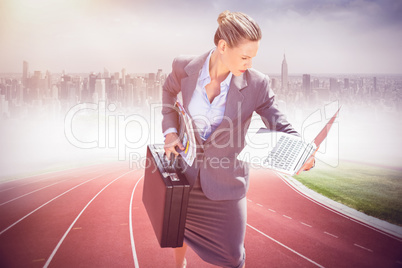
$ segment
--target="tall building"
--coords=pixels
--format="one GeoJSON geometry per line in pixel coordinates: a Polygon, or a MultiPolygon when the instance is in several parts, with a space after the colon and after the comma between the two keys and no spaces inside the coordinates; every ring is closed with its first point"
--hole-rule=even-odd
{"type": "Polygon", "coordinates": [[[129,83],[127,83],[126,86],[127,90],[126,88],[126,93],[127,95],[125,99],[126,103],[125,104],[126,106],[131,107],[134,105],[134,88],[133,84],[129,83]]]}
{"type": "Polygon", "coordinates": [[[124,101],[126,104],[126,106],[129,102],[131,106],[133,102],[133,96],[134,88],[131,81],[131,76],[130,74],[126,74],[124,79],[125,83],[122,88],[123,90],[123,97],[124,101]],[[131,100],[127,100],[127,98],[129,98],[130,93],[131,95],[131,100]],[[131,90],[132,92],[129,91],[131,90]]]}
{"type": "Polygon", "coordinates": [[[156,74],[154,73],[150,73],[148,74],[147,85],[147,92],[146,90],[147,96],[145,97],[149,100],[155,100],[157,99],[156,84],[156,74]]]}
{"type": "Polygon", "coordinates": [[[43,92],[43,88],[41,84],[42,80],[42,75],[41,71],[34,71],[34,72],[33,76],[29,79],[30,89],[30,99],[33,100],[41,100],[42,98],[43,92]]]}
{"type": "Polygon", "coordinates": [[[282,63],[281,76],[282,87],[280,87],[284,90],[287,90],[288,88],[288,68],[286,60],[285,53],[284,56],[282,63]]]}
{"type": "Polygon", "coordinates": [[[106,68],[104,68],[104,72],[103,77],[106,78],[110,78],[110,73],[108,69],[106,68]]]}
{"type": "Polygon", "coordinates": [[[318,78],[315,78],[312,82],[312,89],[316,89],[320,87],[320,82],[318,78]]]}
{"type": "Polygon", "coordinates": [[[302,90],[305,95],[306,96],[310,96],[311,94],[311,78],[309,74],[303,74],[302,81],[302,90]]]}
{"type": "Polygon", "coordinates": [[[97,78],[95,84],[95,92],[96,92],[98,97],[98,101],[105,101],[106,99],[105,83],[105,79],[99,78],[97,78]]]}
{"type": "Polygon", "coordinates": [[[23,87],[28,87],[28,62],[24,61],[23,62],[23,68],[22,81],[23,87]]]}
{"type": "Polygon", "coordinates": [[[143,77],[139,77],[137,76],[132,79],[133,84],[134,88],[134,94],[133,96],[135,104],[143,104],[145,103],[146,95],[146,87],[145,82],[143,77]]]}
{"type": "Polygon", "coordinates": [[[59,90],[57,86],[56,85],[52,85],[51,91],[50,94],[50,98],[54,100],[58,100],[59,98],[59,90]]]}
{"type": "Polygon", "coordinates": [[[114,79],[118,81],[119,82],[120,77],[120,73],[119,72],[115,72],[114,75],[114,79]]]}
{"type": "Polygon", "coordinates": [[[89,78],[87,77],[83,79],[83,88],[81,92],[80,102],[90,102],[92,98],[92,95],[90,95],[89,90],[89,78]]]}
{"type": "Polygon", "coordinates": [[[107,97],[110,102],[114,102],[121,101],[121,99],[119,97],[119,84],[118,80],[113,79],[111,82],[107,97]]]}
{"type": "Polygon", "coordinates": [[[95,91],[95,85],[97,77],[97,75],[93,73],[92,72],[89,76],[88,87],[89,95],[91,98],[93,93],[94,95],[95,91]]]}
{"type": "Polygon", "coordinates": [[[16,86],[16,101],[17,105],[22,105],[23,103],[23,96],[24,98],[23,91],[23,87],[21,82],[20,80],[16,86]]]}
{"type": "Polygon", "coordinates": [[[47,70],[46,73],[46,80],[45,84],[46,88],[45,87],[46,91],[47,91],[52,88],[53,81],[52,80],[52,73],[51,75],[50,71],[47,70]]]}
{"type": "Polygon", "coordinates": [[[124,67],[121,72],[122,74],[122,79],[121,84],[124,84],[122,85],[126,84],[125,77],[126,79],[126,70],[124,67]]]}
{"type": "Polygon", "coordinates": [[[161,75],[162,77],[162,69],[158,69],[156,76],[156,81],[162,82],[161,81],[161,77],[162,79],[161,75]]]}
{"type": "Polygon", "coordinates": [[[374,92],[377,92],[377,77],[373,77],[373,86],[374,92]]]}
{"type": "Polygon", "coordinates": [[[66,101],[69,99],[70,93],[72,86],[72,77],[68,75],[64,75],[61,77],[60,86],[60,96],[59,94],[60,100],[66,101]]]}
{"type": "Polygon", "coordinates": [[[72,78],[72,87],[69,93],[69,101],[72,103],[76,103],[80,101],[81,96],[81,92],[83,88],[83,81],[82,77],[78,76],[76,76],[72,78]]]}
{"type": "Polygon", "coordinates": [[[337,79],[335,78],[330,78],[330,91],[333,92],[338,92],[340,88],[339,87],[339,83],[337,79]]]}

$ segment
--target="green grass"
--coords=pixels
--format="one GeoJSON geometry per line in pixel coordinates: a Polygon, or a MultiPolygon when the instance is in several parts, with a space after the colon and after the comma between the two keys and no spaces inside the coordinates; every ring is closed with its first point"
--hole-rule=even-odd
{"type": "Polygon", "coordinates": [[[329,167],[323,164],[318,164],[312,171],[305,172],[293,177],[309,188],[325,196],[371,216],[402,226],[402,171],[400,170],[378,167],[369,165],[346,162],[341,162],[337,168],[329,167]]]}

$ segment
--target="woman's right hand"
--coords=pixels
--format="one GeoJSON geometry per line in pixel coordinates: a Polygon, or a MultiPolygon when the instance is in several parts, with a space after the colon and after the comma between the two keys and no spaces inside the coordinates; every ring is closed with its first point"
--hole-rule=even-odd
{"type": "Polygon", "coordinates": [[[183,151],[185,149],[181,142],[177,133],[170,133],[165,136],[165,142],[164,149],[168,160],[170,160],[170,156],[172,152],[175,156],[176,158],[179,154],[179,152],[177,152],[176,148],[178,148],[183,151]]]}

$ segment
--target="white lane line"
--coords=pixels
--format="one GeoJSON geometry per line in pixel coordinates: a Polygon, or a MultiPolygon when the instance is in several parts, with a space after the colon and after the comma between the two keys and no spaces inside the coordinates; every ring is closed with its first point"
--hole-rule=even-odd
{"type": "Polygon", "coordinates": [[[339,238],[339,237],[333,234],[326,232],[323,233],[326,234],[335,238],[339,238]]]}
{"type": "Polygon", "coordinates": [[[274,213],[276,213],[276,211],[272,209],[267,209],[270,211],[274,213]]]}
{"type": "Polygon", "coordinates": [[[358,247],[369,252],[373,252],[374,251],[370,249],[357,244],[354,244],[354,246],[358,247]]]}
{"type": "Polygon", "coordinates": [[[121,175],[109,183],[98,192],[87,204],[78,215],[70,226],[65,233],[58,243],[49,257],[47,261],[43,267],[48,267],[54,256],[60,247],[62,243],[79,218],[90,204],[94,201],[93,200],[109,186],[114,182],[127,174],[132,172],[135,170],[131,170],[121,175]]]}
{"type": "MultiPolygon", "coordinates": [[[[98,163],[93,163],[95,164],[90,164],[85,166],[73,167],[66,167],[63,169],[50,171],[46,171],[35,175],[17,178],[0,182],[0,187],[4,184],[11,182],[15,182],[21,180],[27,179],[31,179],[36,177],[55,173],[61,173],[65,172],[65,174],[57,174],[53,176],[45,178],[38,180],[39,181],[55,177],[62,175],[65,175],[72,172],[79,171],[79,169],[86,169],[102,165],[98,163]]],[[[31,182],[21,185],[21,186],[29,184],[33,183],[35,182],[31,182]]],[[[93,172],[89,172],[85,173],[81,173],[79,174],[84,174],[91,173],[93,172]]],[[[15,188],[20,186],[19,184],[18,186],[10,188],[11,189],[15,188]]],[[[8,190],[8,189],[4,190],[1,190],[0,192],[8,190]]],[[[95,172],[97,171],[92,171],[95,172]]]]}
{"type": "Polygon", "coordinates": [[[38,189],[25,194],[12,199],[7,201],[0,204],[0,206],[2,206],[6,204],[14,201],[21,198],[31,194],[39,191],[52,186],[67,180],[62,180],[60,181],[59,181],[55,183],[49,185],[38,189]]]}
{"type": "MultiPolygon", "coordinates": [[[[0,193],[15,189],[16,188],[21,187],[32,184],[40,182],[46,180],[54,178],[59,176],[63,176],[68,174],[69,173],[74,172],[72,171],[70,172],[65,173],[67,174],[58,174],[48,177],[47,177],[33,181],[22,184],[17,185],[12,187],[1,190],[0,189],[0,193]]],[[[35,175],[37,176],[29,177],[27,178],[32,178],[41,175],[35,175]]],[[[19,180],[17,178],[17,180],[13,180],[12,182],[17,181],[19,180]]]]}
{"type": "MultiPolygon", "coordinates": [[[[7,183],[14,182],[26,179],[31,179],[40,176],[42,176],[54,173],[61,173],[66,172],[67,174],[71,172],[74,172],[74,170],[68,169],[66,170],[50,171],[34,175],[25,177],[17,178],[4,181],[0,182],[0,186],[7,183]]],[[[40,179],[36,181],[35,182],[43,180],[48,178],[52,178],[56,176],[62,175],[64,174],[56,174],[56,175],[49,177],[40,179]]],[[[33,182],[29,182],[28,184],[32,183],[33,182]]],[[[25,185],[27,185],[26,184],[22,184],[25,185]]],[[[15,188],[14,186],[13,188],[15,188]]]]}
{"type": "Polygon", "coordinates": [[[312,226],[303,222],[300,222],[302,225],[312,228],[312,226]]]}
{"type": "Polygon", "coordinates": [[[252,226],[248,224],[246,225],[251,228],[269,239],[276,243],[292,252],[306,260],[315,265],[318,267],[320,267],[324,268],[325,267],[317,263],[303,255],[294,250],[280,242],[272,238],[261,231],[252,226]]]}
{"type": "Polygon", "coordinates": [[[257,206],[263,207],[263,205],[262,205],[258,203],[257,202],[257,206]]]}
{"type": "Polygon", "coordinates": [[[247,201],[252,202],[254,202],[252,200],[248,199],[247,200],[247,201]]]}
{"type": "MultiPolygon", "coordinates": [[[[68,171],[64,170],[62,171],[53,171],[29,177],[21,178],[22,179],[17,179],[7,182],[13,182],[24,179],[30,179],[39,176],[44,175],[61,172],[65,172],[61,174],[52,175],[54,176],[47,177],[40,179],[15,186],[1,190],[0,189],[0,193],[3,192],[15,189],[16,188],[25,186],[47,180],[57,177],[62,176],[66,176],[70,173],[77,171],[75,170],[68,171]]],[[[91,171],[83,173],[80,173],[80,175],[83,175],[96,172],[99,170],[94,170],[96,171],[91,171]]],[[[1,182],[0,184],[1,186],[1,182]]]]}
{"type": "Polygon", "coordinates": [[[281,215],[284,217],[289,219],[293,219],[292,218],[286,215],[281,215]]]}
{"type": "Polygon", "coordinates": [[[29,213],[12,224],[5,229],[0,232],[0,236],[1,235],[8,230],[26,218],[43,207],[60,197],[78,187],[99,177],[105,174],[102,174],[83,182],[73,187],[68,190],[57,196],[45,203],[40,206],[29,213]]]}
{"type": "Polygon", "coordinates": [[[135,267],[137,268],[139,267],[137,255],[135,248],[134,237],[133,232],[132,213],[132,209],[134,193],[138,184],[144,176],[140,176],[142,177],[136,183],[132,192],[129,209],[129,219],[130,237],[132,250],[134,263],[135,267]]]}

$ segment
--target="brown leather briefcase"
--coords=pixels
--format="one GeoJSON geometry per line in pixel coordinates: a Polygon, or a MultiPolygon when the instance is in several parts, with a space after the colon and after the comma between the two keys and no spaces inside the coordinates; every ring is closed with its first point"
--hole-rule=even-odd
{"type": "Polygon", "coordinates": [[[164,155],[164,148],[163,144],[147,145],[147,163],[144,177],[143,198],[143,202],[157,238],[161,247],[181,247],[183,244],[185,223],[186,219],[188,199],[189,198],[190,186],[184,175],[176,168],[170,166],[164,155]]]}

